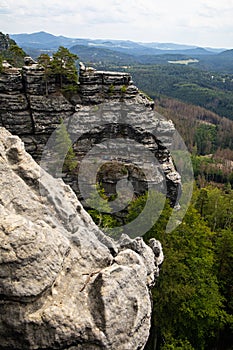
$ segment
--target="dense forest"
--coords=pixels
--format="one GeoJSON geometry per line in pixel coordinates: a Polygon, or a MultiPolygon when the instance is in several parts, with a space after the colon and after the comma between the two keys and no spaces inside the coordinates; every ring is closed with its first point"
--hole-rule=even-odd
{"type": "MultiPolygon", "coordinates": [[[[232,301],[233,283],[232,267],[233,261],[233,191],[228,183],[222,189],[209,184],[204,187],[195,186],[191,203],[181,223],[171,232],[167,232],[166,227],[172,212],[169,202],[166,203],[158,220],[144,236],[146,242],[153,237],[161,241],[165,257],[164,262],[160,271],[160,275],[153,290],[153,309],[151,334],[145,350],[202,350],[206,349],[227,350],[232,349],[233,335],[233,305],[232,301]]],[[[107,212],[107,203],[98,210],[89,209],[89,212],[97,224],[104,228],[115,227],[117,223],[107,212]]],[[[142,211],[147,200],[147,193],[132,200],[128,209],[127,222],[134,220],[142,211]]],[[[89,203],[98,201],[98,198],[92,198],[89,203]]],[[[161,195],[155,193],[158,201],[161,195]]],[[[104,192],[100,190],[103,199],[104,192]]]]}
{"type": "Polygon", "coordinates": [[[132,75],[137,86],[153,98],[157,97],[159,95],[163,95],[196,105],[201,106],[229,119],[233,119],[233,74],[220,73],[208,71],[204,71],[187,66],[175,65],[141,65],[139,66],[132,66],[127,69],[132,75]]]}
{"type": "Polygon", "coordinates": [[[168,119],[173,121],[178,131],[184,140],[189,151],[191,152],[195,177],[199,185],[203,186],[209,183],[213,183],[217,186],[222,186],[226,183],[230,183],[233,187],[233,121],[227,118],[222,117],[204,108],[197,106],[181,102],[178,100],[160,96],[155,99],[155,110],[168,119]]]}

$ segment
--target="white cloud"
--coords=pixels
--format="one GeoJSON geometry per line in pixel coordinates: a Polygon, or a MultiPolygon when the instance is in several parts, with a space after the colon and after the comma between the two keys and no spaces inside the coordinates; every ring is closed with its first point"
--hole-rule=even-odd
{"type": "Polygon", "coordinates": [[[1,0],[0,8],[1,24],[1,30],[7,33],[33,32],[43,30],[56,34],[60,34],[73,37],[82,37],[128,39],[142,41],[167,41],[214,46],[231,47],[233,40],[233,26],[232,22],[233,10],[233,0],[198,0],[190,2],[186,0],[107,0],[90,0],[86,3],[82,0],[16,0],[1,0]]]}
{"type": "Polygon", "coordinates": [[[10,10],[8,5],[6,1],[2,1],[2,3],[0,3],[0,15],[2,14],[6,14],[10,13],[10,10]]]}

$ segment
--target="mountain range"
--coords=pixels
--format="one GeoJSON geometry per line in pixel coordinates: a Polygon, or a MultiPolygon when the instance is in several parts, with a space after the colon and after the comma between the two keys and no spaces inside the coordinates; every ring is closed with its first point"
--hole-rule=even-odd
{"type": "Polygon", "coordinates": [[[81,45],[93,48],[103,48],[134,55],[156,55],[172,53],[187,54],[193,53],[204,54],[212,54],[224,51],[225,49],[221,48],[217,49],[213,48],[203,48],[192,45],[177,44],[171,43],[159,43],[155,42],[149,43],[136,42],[128,40],[115,40],[93,39],[71,38],[63,36],[56,36],[43,31],[30,34],[11,34],[10,37],[16,41],[19,46],[35,49],[41,49],[56,50],[60,46],[64,46],[70,48],[76,45],[81,45]]]}
{"type": "Polygon", "coordinates": [[[191,65],[197,68],[207,70],[220,71],[229,73],[233,73],[233,50],[227,50],[223,48],[198,47],[193,45],[189,45],[170,43],[162,43],[154,42],[148,43],[136,42],[128,40],[115,40],[75,38],[71,38],[63,36],[56,36],[46,32],[43,31],[30,34],[11,34],[10,37],[31,56],[35,58],[43,52],[51,54],[61,46],[67,47],[72,52],[77,54],[83,62],[89,62],[95,65],[117,65],[156,64],[167,64],[171,63],[178,64],[191,65]]]}

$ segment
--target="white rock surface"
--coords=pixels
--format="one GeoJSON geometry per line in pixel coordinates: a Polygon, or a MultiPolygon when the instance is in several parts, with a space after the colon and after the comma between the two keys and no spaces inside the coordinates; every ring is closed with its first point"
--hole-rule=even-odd
{"type": "MultiPolygon", "coordinates": [[[[106,349],[111,350],[130,350],[143,349],[149,335],[151,311],[150,288],[158,271],[158,257],[161,261],[161,252],[156,251],[156,257],[151,248],[145,244],[141,238],[133,240],[124,235],[118,245],[102,233],[83,209],[72,190],[60,180],[54,179],[42,170],[25,151],[21,140],[0,127],[0,348],[4,350],[51,349],[88,350],[106,349]]],[[[156,249],[161,246],[156,243],[156,249]]]]}

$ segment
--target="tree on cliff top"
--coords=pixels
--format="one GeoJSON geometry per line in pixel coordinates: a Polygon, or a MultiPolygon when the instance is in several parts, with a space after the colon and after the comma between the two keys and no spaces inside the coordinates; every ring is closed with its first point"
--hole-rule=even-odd
{"type": "Polygon", "coordinates": [[[64,81],[66,82],[73,83],[77,83],[78,75],[76,66],[75,62],[78,58],[78,56],[74,54],[73,54],[66,48],[62,46],[60,46],[57,52],[53,54],[53,58],[51,62],[51,65],[52,71],[57,77],[60,87],[61,88],[63,87],[64,81]]]}
{"type": "Polygon", "coordinates": [[[44,78],[45,84],[46,96],[48,96],[48,79],[52,72],[51,71],[51,59],[49,55],[48,54],[44,54],[42,53],[38,58],[38,63],[43,66],[44,70],[44,78]]]}

